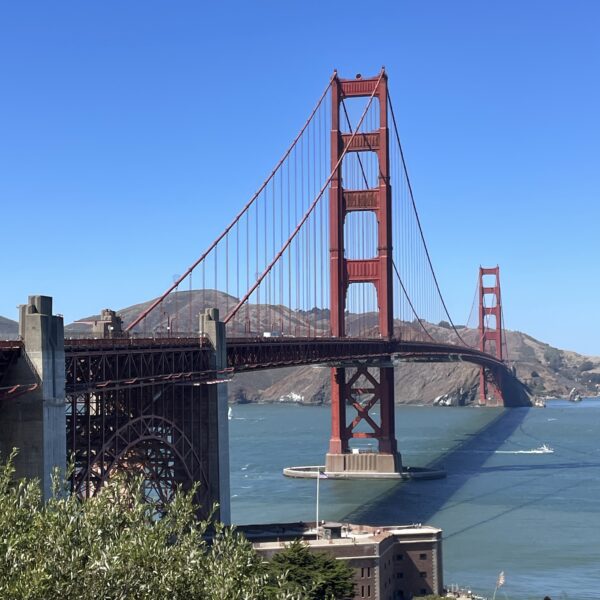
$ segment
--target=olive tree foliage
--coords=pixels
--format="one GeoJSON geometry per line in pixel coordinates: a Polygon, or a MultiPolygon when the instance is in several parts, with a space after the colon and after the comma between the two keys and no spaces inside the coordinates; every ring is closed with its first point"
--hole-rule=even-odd
{"type": "Polygon", "coordinates": [[[192,493],[178,492],[169,506],[159,515],[156,505],[144,501],[140,482],[117,478],[106,486],[99,494],[83,502],[66,492],[65,484],[55,475],[53,497],[44,504],[38,481],[15,481],[12,456],[5,465],[0,465],[0,598],[19,600],[77,599],[204,600],[298,600],[306,596],[299,591],[290,591],[284,575],[273,577],[266,563],[256,554],[251,544],[232,529],[211,521],[197,519],[192,493]],[[213,528],[212,542],[206,541],[209,527],[213,528]]]}

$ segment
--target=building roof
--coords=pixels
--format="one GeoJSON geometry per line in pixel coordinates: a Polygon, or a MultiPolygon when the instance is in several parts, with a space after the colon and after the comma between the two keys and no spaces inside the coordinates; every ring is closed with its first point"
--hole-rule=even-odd
{"type": "Polygon", "coordinates": [[[279,523],[259,525],[248,525],[237,528],[260,550],[276,550],[283,547],[293,540],[301,539],[312,548],[353,545],[378,545],[383,541],[389,538],[394,538],[397,543],[406,543],[420,541],[433,541],[441,538],[442,530],[428,525],[416,524],[379,527],[346,523],[330,523],[326,522],[319,525],[318,537],[314,522],[297,522],[295,523],[279,523]]]}

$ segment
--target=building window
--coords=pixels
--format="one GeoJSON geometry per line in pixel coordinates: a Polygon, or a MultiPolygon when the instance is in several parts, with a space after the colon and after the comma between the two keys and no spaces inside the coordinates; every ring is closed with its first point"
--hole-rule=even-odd
{"type": "Polygon", "coordinates": [[[365,587],[363,584],[361,587],[361,597],[364,598],[365,596],[365,587]]]}
{"type": "Polygon", "coordinates": [[[397,574],[397,578],[399,579],[403,579],[403,572],[398,572],[397,574]]]}
{"type": "Polygon", "coordinates": [[[427,573],[425,572],[420,572],[420,576],[421,578],[425,578],[427,577],[427,573]]]}
{"type": "Polygon", "coordinates": [[[361,569],[361,578],[364,578],[365,574],[365,569],[363,566],[361,569]]]}
{"type": "Polygon", "coordinates": [[[403,554],[397,554],[396,556],[396,560],[403,560],[403,554]]]}
{"type": "Polygon", "coordinates": [[[369,584],[367,587],[367,597],[371,598],[371,587],[369,584]]]}
{"type": "Polygon", "coordinates": [[[427,555],[426,553],[423,553],[419,554],[419,559],[421,560],[425,560],[427,559],[427,555]]]}
{"type": "Polygon", "coordinates": [[[367,578],[370,578],[371,576],[371,568],[369,567],[367,567],[367,578]]]}

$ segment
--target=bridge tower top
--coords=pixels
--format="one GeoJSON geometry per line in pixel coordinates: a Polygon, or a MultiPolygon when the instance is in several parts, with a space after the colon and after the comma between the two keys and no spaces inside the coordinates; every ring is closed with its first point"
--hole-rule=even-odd
{"type": "Polygon", "coordinates": [[[340,79],[335,73],[332,85],[331,163],[334,174],[330,187],[330,214],[331,334],[335,337],[345,337],[345,305],[349,286],[354,283],[372,283],[376,289],[379,318],[379,335],[384,338],[391,338],[393,334],[393,300],[392,223],[389,151],[389,134],[387,118],[388,106],[387,77],[383,69],[377,77],[363,79],[360,75],[353,79],[340,79]],[[345,244],[344,225],[347,214],[354,211],[373,212],[377,220],[377,256],[360,259],[345,259],[345,244]],[[376,187],[360,189],[345,189],[343,185],[340,158],[345,153],[373,152],[377,155],[378,167],[378,181],[376,187]],[[340,125],[340,109],[344,98],[363,97],[377,98],[379,106],[378,129],[354,132],[348,121],[349,132],[344,133],[340,125]]]}
{"type": "Polygon", "coordinates": [[[500,360],[504,360],[503,353],[502,307],[500,281],[500,271],[499,266],[488,268],[480,267],[479,272],[479,318],[480,350],[494,356],[500,360]],[[489,275],[494,278],[490,285],[486,285],[484,278],[489,275]]]}

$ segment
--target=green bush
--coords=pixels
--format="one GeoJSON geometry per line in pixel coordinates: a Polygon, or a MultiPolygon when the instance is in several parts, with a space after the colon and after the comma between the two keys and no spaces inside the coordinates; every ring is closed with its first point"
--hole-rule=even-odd
{"type": "Polygon", "coordinates": [[[197,508],[192,501],[194,491],[177,493],[172,503],[160,513],[157,506],[144,501],[140,480],[116,478],[97,495],[83,502],[68,493],[55,475],[53,497],[44,504],[38,481],[15,481],[12,457],[0,470],[0,597],[15,600],[87,599],[190,600],[198,599],[217,600],[290,600],[305,597],[302,590],[290,590],[284,574],[272,575],[268,564],[259,557],[250,543],[230,528],[197,519],[197,508]],[[213,536],[207,535],[212,526],[213,536]]]}

